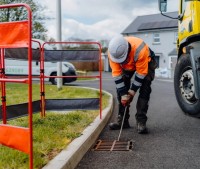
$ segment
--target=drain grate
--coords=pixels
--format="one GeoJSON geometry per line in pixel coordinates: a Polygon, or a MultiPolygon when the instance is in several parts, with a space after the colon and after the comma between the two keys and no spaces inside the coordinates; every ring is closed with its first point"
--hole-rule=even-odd
{"type": "Polygon", "coordinates": [[[112,141],[98,140],[95,145],[93,149],[95,151],[128,151],[132,150],[133,146],[133,141],[118,141],[116,140],[112,141]]]}

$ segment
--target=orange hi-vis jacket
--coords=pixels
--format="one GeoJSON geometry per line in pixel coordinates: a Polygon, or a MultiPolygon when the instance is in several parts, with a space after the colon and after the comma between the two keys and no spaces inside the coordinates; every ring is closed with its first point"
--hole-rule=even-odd
{"type": "MultiPolygon", "coordinates": [[[[151,60],[149,47],[148,47],[142,39],[135,37],[125,37],[125,38],[129,43],[131,47],[131,49],[127,58],[125,62],[121,64],[113,62],[110,58],[109,60],[112,71],[112,75],[114,78],[116,85],[117,88],[121,96],[122,95],[127,94],[128,90],[126,86],[125,85],[123,78],[124,72],[135,72],[134,78],[132,83],[131,86],[131,90],[134,90],[135,92],[139,89],[142,84],[143,80],[148,73],[148,64],[150,61],[151,60]]],[[[108,56],[110,55],[108,52],[108,56]]]]}

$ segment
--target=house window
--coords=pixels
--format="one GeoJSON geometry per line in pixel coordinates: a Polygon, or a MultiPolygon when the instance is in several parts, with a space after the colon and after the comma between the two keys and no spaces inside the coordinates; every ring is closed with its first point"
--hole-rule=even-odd
{"type": "Polygon", "coordinates": [[[178,36],[178,32],[174,32],[174,43],[177,43],[178,36]]]}
{"type": "Polygon", "coordinates": [[[159,44],[160,42],[160,34],[158,33],[154,33],[153,36],[153,43],[155,44],[159,44]]]}

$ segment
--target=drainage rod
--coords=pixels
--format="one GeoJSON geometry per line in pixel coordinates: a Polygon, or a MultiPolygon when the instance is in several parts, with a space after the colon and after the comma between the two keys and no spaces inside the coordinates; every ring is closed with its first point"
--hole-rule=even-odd
{"type": "Polygon", "coordinates": [[[122,131],[123,127],[126,114],[127,106],[125,108],[123,117],[120,130],[117,141],[121,140],[120,139],[120,138],[122,131]]]}

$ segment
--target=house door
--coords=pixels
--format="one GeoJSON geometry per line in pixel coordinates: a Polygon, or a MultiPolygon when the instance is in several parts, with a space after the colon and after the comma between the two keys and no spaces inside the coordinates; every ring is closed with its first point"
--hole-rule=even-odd
{"type": "Polygon", "coordinates": [[[177,56],[171,56],[170,67],[171,69],[175,69],[175,68],[177,61],[177,56]]]}
{"type": "Polygon", "coordinates": [[[171,71],[171,78],[175,77],[174,76],[174,72],[177,61],[177,56],[170,56],[169,61],[170,61],[169,64],[170,62],[169,68],[171,71]]]}
{"type": "Polygon", "coordinates": [[[160,56],[155,56],[155,60],[157,63],[159,69],[159,64],[160,56]]]}

